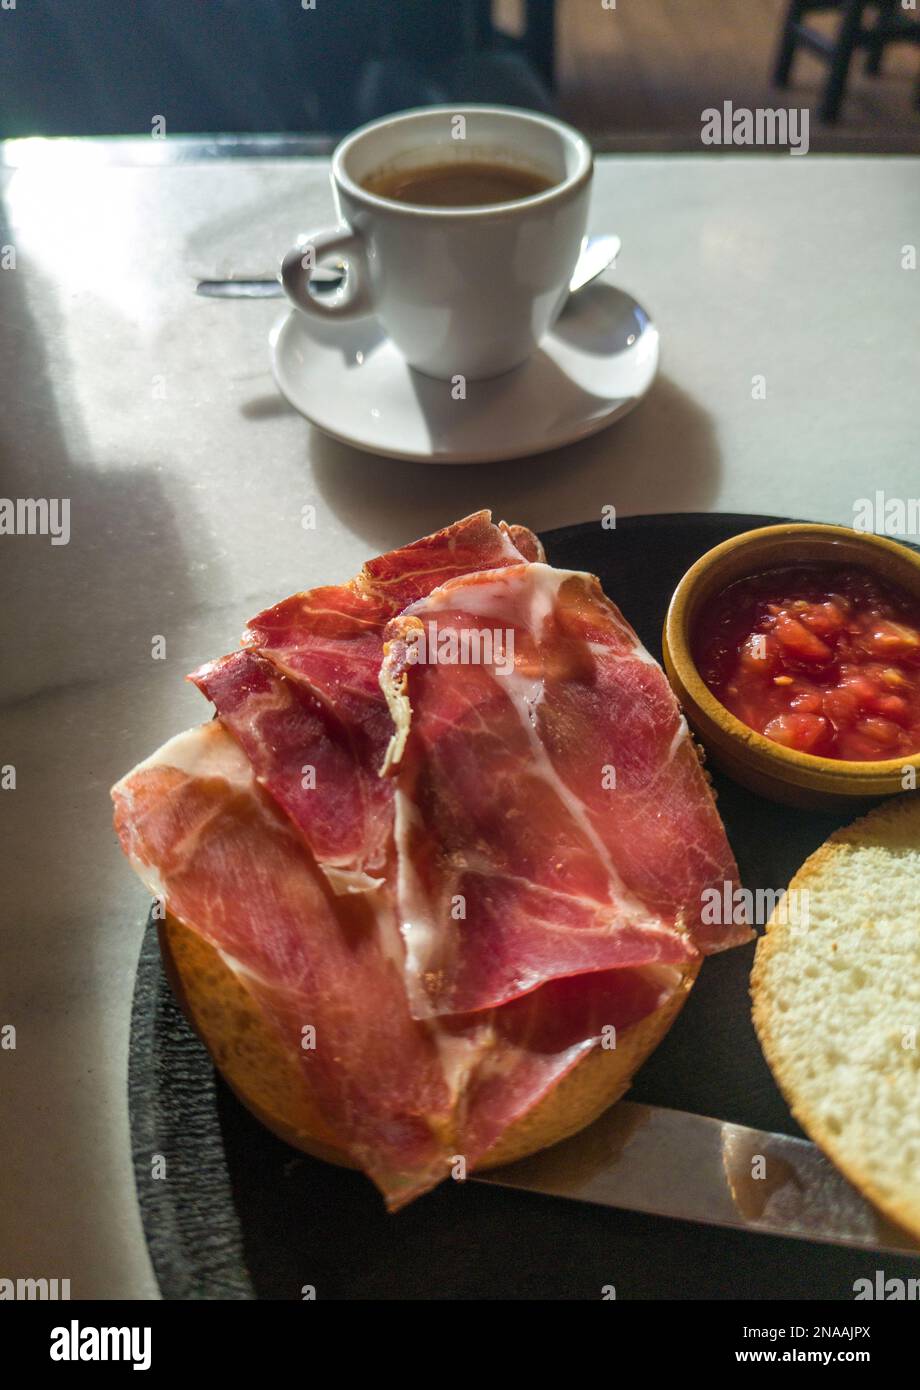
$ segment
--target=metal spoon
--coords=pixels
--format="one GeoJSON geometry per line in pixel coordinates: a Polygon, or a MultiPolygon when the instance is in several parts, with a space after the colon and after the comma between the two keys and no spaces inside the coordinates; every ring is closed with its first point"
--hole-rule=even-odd
{"type": "Polygon", "coordinates": [[[569,283],[569,293],[574,294],[598,277],[605,270],[614,263],[621,247],[621,240],[616,234],[602,234],[583,238],[581,252],[569,283]]]}
{"type": "MultiPolygon", "coordinates": [[[[621,246],[621,239],[612,233],[583,238],[581,253],[569,283],[569,293],[574,294],[596,278],[615,261],[621,246]]],[[[196,292],[205,297],[222,298],[274,298],[284,296],[284,291],[277,277],[246,279],[238,278],[203,280],[196,285],[196,292]]],[[[313,271],[310,280],[311,290],[321,295],[335,290],[342,284],[345,274],[345,267],[319,267],[313,271]]]]}

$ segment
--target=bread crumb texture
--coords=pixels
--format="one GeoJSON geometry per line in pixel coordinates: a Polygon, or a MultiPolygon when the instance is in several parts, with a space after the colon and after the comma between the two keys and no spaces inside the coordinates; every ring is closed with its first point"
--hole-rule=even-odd
{"type": "Polygon", "coordinates": [[[768,1062],[797,1120],[854,1184],[896,1221],[920,1236],[920,795],[889,801],[830,838],[800,869],[789,886],[809,893],[804,923],[781,923],[775,913],[757,950],[752,978],[755,1026],[768,1062]]]}

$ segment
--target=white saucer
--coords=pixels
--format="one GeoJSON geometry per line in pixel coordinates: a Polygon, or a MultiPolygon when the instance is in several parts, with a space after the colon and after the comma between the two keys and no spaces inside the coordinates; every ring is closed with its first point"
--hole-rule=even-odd
{"type": "Polygon", "coordinates": [[[454,399],[451,384],[411,370],[373,317],[329,324],[294,310],[270,334],[273,370],[278,387],[294,408],[327,434],[354,447],[393,458],[436,463],[483,463],[547,451],[593,434],[629,412],[649,389],[659,365],[659,333],[641,306],[629,296],[607,283],[595,282],[574,296],[534,357],[512,372],[484,381],[466,383],[466,399],[454,399]]]}

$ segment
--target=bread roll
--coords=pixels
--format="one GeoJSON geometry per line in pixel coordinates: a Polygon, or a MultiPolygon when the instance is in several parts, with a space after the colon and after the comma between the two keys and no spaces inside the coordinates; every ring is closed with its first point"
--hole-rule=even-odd
{"type": "MultiPolygon", "coordinates": [[[[276,1039],[247,987],[213,947],[169,914],[159,928],[160,947],[168,979],[189,1022],[206,1045],[218,1070],[243,1104],[273,1133],[298,1149],[332,1163],[354,1167],[312,1105],[300,1067],[276,1039]]],[[[589,1124],[626,1091],[636,1070],[662,1040],[683,1005],[700,967],[698,962],[686,968],[680,984],[662,1008],[618,1034],[616,1049],[593,1048],[530,1112],[513,1124],[476,1166],[486,1168],[513,1161],[566,1138],[589,1124]]]]}
{"type": "Polygon", "coordinates": [[[885,803],[829,839],[795,874],[789,889],[807,892],[807,924],[779,920],[781,909],[775,912],[757,949],[752,977],[753,1020],[767,1060],[798,1122],[844,1174],[889,1217],[920,1237],[920,797],[906,797],[885,803]]]}

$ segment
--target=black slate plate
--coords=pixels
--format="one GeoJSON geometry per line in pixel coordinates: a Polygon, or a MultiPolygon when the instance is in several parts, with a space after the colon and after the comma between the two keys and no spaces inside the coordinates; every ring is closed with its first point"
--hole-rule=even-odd
{"type": "MultiPolygon", "coordinates": [[[[187,1026],[165,981],[152,926],[143,943],[134,1000],[129,1075],[129,1100],[136,1182],[152,1262],[164,1297],[301,1299],[304,1286],[314,1287],[318,1298],[599,1299],[603,1285],[614,1284],[618,1298],[853,1298],[853,1281],[883,1267],[889,1276],[917,1277],[916,1262],[712,1228],[478,1185],[447,1182],[396,1216],[389,1216],[368,1180],[300,1155],[263,1130],[216,1076],[206,1052],[187,1026]],[[166,1178],[151,1177],[152,1156],[165,1158],[166,1178]]],[[[747,986],[753,946],[716,957],[707,964],[674,1028],[635,1080],[632,1098],[791,1134],[799,1132],[764,1063],[750,1020],[747,986]]],[[[562,528],[544,536],[549,560],[556,565],[594,572],[659,659],[661,625],[671,593],[689,564],[726,537],[777,518],[736,515],[683,515],[623,518],[612,532],[595,523],[562,528]]],[[[779,887],[842,820],[775,806],[717,777],[719,805],[747,887],[779,887]]]]}

